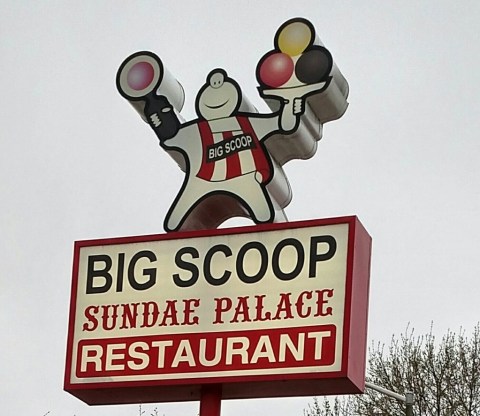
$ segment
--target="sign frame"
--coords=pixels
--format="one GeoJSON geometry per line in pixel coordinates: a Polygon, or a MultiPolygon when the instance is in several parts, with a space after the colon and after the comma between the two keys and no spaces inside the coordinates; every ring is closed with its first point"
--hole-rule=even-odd
{"type": "Polygon", "coordinates": [[[371,238],[356,216],[343,217],[270,224],[211,230],[176,232],[164,234],[76,241],[74,247],[74,255],[66,362],[64,389],[81,400],[92,405],[187,401],[200,400],[203,386],[219,386],[222,399],[262,398],[362,393],[365,387],[366,355],[371,248],[371,238]],[[193,377],[180,379],[89,383],[72,383],[72,353],[74,346],[74,338],[80,250],[85,247],[133,243],[146,243],[154,241],[243,234],[333,225],[348,224],[348,233],[342,353],[341,370],[321,373],[277,374],[198,378],[193,377]]]}

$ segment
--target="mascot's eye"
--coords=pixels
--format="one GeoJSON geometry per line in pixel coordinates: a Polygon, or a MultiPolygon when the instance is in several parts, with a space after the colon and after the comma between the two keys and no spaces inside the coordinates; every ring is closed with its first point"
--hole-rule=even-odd
{"type": "Polygon", "coordinates": [[[164,114],[165,113],[168,112],[172,110],[172,107],[166,107],[161,110],[164,114]]]}

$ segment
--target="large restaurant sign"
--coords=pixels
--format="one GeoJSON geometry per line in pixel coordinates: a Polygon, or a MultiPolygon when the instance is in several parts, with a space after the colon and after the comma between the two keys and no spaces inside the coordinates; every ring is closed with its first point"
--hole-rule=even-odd
{"type": "Polygon", "coordinates": [[[184,101],[184,90],[155,53],[147,51],[133,53],[119,66],[116,81],[119,92],[151,127],[162,149],[169,154],[184,173],[184,179],[163,223],[166,234],[137,237],[79,241],[75,245],[65,380],[65,390],[90,404],[106,404],[200,400],[200,416],[219,416],[220,399],[359,393],[365,386],[366,339],[371,239],[356,217],[288,222],[283,211],[293,196],[282,166],[291,160],[314,157],[325,123],[341,118],[347,107],[348,85],[329,52],[320,41],[311,22],[297,17],[282,24],[275,35],[272,48],[259,59],[254,72],[259,94],[271,110],[260,114],[244,95],[233,74],[219,67],[210,71],[195,97],[196,118],[185,122],[180,114],[184,101]],[[257,225],[228,229],[216,229],[227,219],[240,216],[249,218],[257,225]]]}
{"type": "Polygon", "coordinates": [[[75,249],[65,389],[90,404],[188,400],[200,399],[200,386],[210,383],[221,384],[222,398],[267,397],[361,392],[364,385],[370,238],[356,217],[341,218],[219,230],[76,242],[75,249]]]}

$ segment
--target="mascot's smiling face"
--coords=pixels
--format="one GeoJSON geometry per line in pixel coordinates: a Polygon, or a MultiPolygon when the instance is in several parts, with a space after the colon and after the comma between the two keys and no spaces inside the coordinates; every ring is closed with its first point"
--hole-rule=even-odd
{"type": "Polygon", "coordinates": [[[234,114],[239,108],[241,101],[241,94],[239,86],[233,79],[229,78],[224,70],[220,69],[215,69],[208,75],[206,84],[200,90],[197,96],[196,103],[196,109],[198,117],[208,120],[213,120],[228,117],[234,114]]]}

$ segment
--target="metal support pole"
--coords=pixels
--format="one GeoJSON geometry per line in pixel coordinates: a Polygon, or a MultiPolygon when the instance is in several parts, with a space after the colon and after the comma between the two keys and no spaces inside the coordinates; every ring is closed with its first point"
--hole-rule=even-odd
{"type": "Polygon", "coordinates": [[[406,392],[406,398],[405,402],[406,406],[406,416],[413,416],[413,412],[414,396],[413,392],[406,392]]]}
{"type": "Polygon", "coordinates": [[[221,385],[217,384],[212,384],[210,385],[203,385],[201,389],[200,408],[199,416],[220,416],[221,406],[221,400],[222,392],[221,385]]]}
{"type": "Polygon", "coordinates": [[[406,392],[406,395],[404,396],[392,391],[376,385],[367,381],[365,384],[366,387],[405,403],[405,416],[413,416],[413,412],[414,396],[413,392],[406,392]]]}

